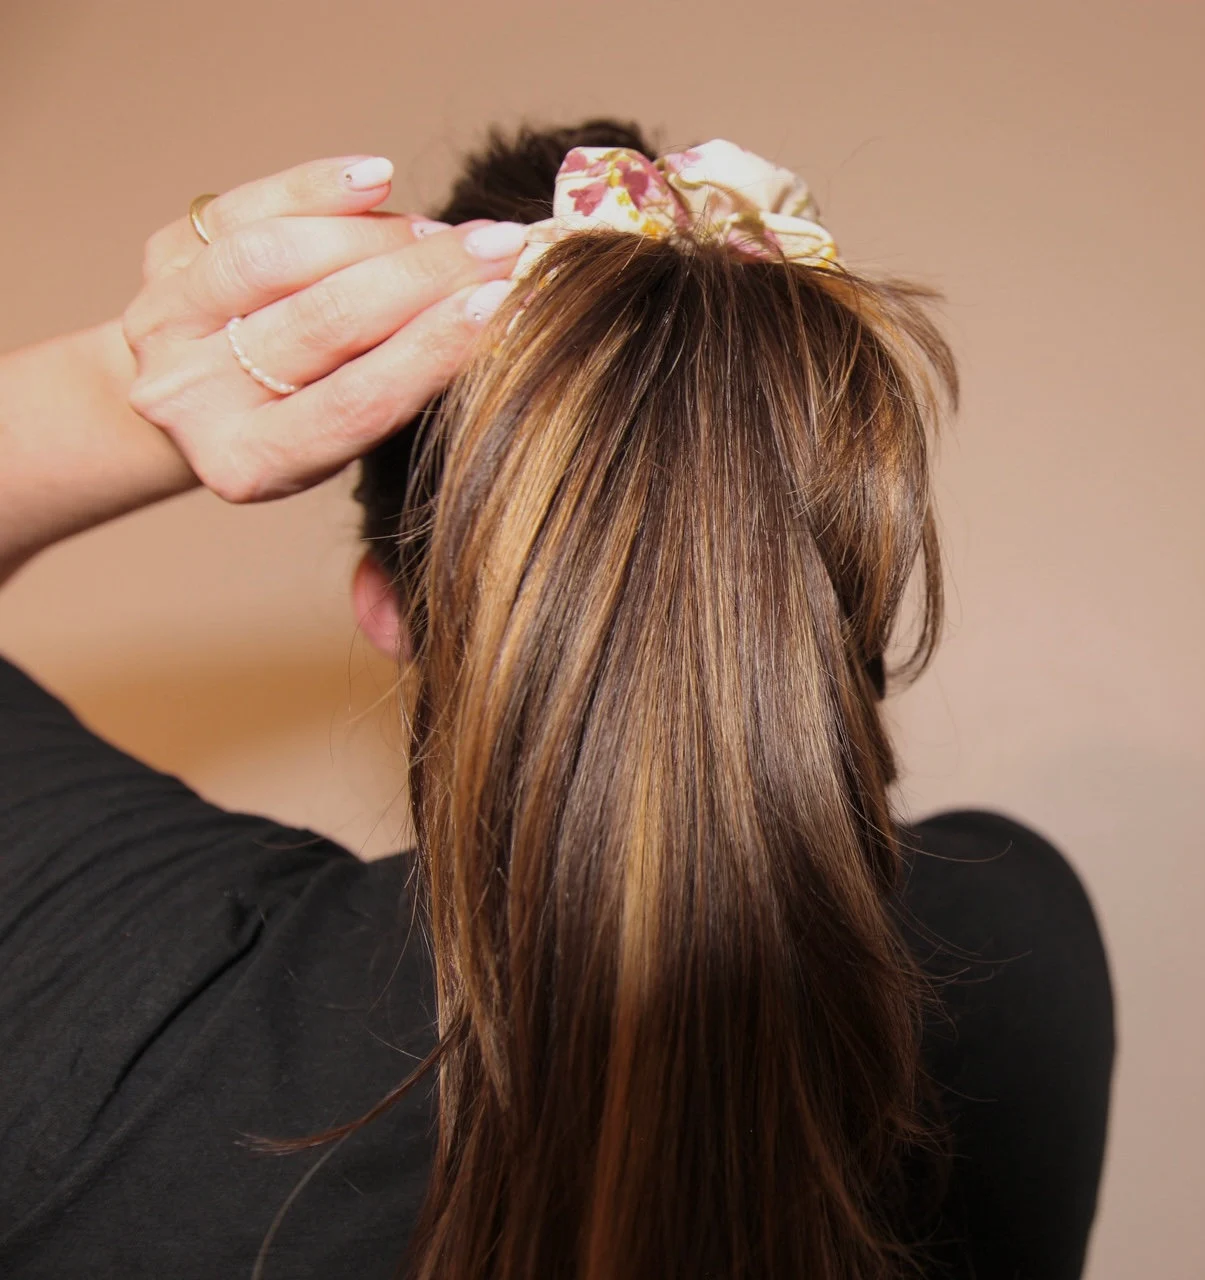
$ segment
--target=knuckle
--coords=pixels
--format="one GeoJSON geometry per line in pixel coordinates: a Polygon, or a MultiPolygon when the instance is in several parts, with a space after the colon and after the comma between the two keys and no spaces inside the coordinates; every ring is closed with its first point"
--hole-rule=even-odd
{"type": "Polygon", "coordinates": [[[184,386],[179,371],[169,370],[141,372],[132,383],[127,393],[128,404],[143,418],[170,432],[173,425],[173,408],[180,399],[184,386]]]}
{"type": "Polygon", "coordinates": [[[317,207],[322,203],[324,196],[330,185],[329,165],[325,162],[318,161],[300,165],[286,173],[283,184],[287,200],[292,208],[302,211],[317,207]]]}
{"type": "Polygon", "coordinates": [[[451,273],[451,269],[441,246],[430,246],[420,241],[404,252],[403,261],[406,276],[411,286],[422,295],[447,291],[451,273]]]}
{"type": "Polygon", "coordinates": [[[188,293],[185,279],[180,273],[151,280],[130,300],[121,316],[122,331],[128,345],[139,360],[145,358],[148,347],[156,346],[173,331],[180,321],[188,319],[188,293]]]}
{"type": "Polygon", "coordinates": [[[168,257],[168,251],[167,242],[168,234],[166,229],[162,229],[152,235],[147,241],[144,247],[142,263],[143,279],[149,280],[159,273],[166,264],[168,257]]]}
{"type": "Polygon", "coordinates": [[[205,487],[226,502],[235,505],[245,505],[261,501],[270,496],[266,477],[241,450],[229,447],[189,457],[190,464],[205,487]]]}
{"type": "Polygon", "coordinates": [[[265,495],[262,484],[251,474],[228,467],[213,470],[203,469],[198,472],[205,486],[223,500],[233,505],[247,505],[261,500],[265,495]]]}
{"type": "Polygon", "coordinates": [[[127,307],[121,316],[121,327],[124,340],[137,359],[151,329],[148,310],[141,297],[137,297],[127,307]]]}
{"type": "Polygon", "coordinates": [[[345,369],[342,376],[332,380],[328,389],[325,409],[330,429],[341,439],[353,438],[378,416],[382,397],[381,390],[364,377],[355,375],[345,369]]]}
{"type": "Polygon", "coordinates": [[[299,458],[295,440],[279,438],[269,429],[266,433],[256,421],[259,415],[252,413],[229,420],[219,432],[204,436],[201,459],[191,462],[202,483],[224,501],[234,505],[245,505],[273,500],[292,494],[305,487],[305,461],[299,458]]]}
{"type": "Polygon", "coordinates": [[[476,334],[466,324],[459,310],[446,307],[425,317],[426,323],[417,324],[408,336],[407,363],[416,384],[433,388],[444,385],[460,370],[475,340],[476,334]]]}
{"type": "Polygon", "coordinates": [[[432,377],[443,377],[456,370],[462,358],[464,346],[464,331],[459,317],[440,316],[443,323],[424,326],[414,337],[412,357],[417,367],[432,377]]]}
{"type": "Polygon", "coordinates": [[[142,260],[142,275],[145,283],[151,283],[168,273],[184,268],[190,263],[202,247],[189,229],[189,239],[182,241],[182,232],[179,224],[172,224],[157,231],[145,243],[142,260]]]}
{"type": "Polygon", "coordinates": [[[291,245],[279,230],[262,227],[251,227],[236,232],[217,244],[222,250],[225,267],[237,287],[249,287],[257,290],[274,288],[288,283],[295,265],[295,254],[291,245]]]}
{"type": "Polygon", "coordinates": [[[128,402],[135,412],[149,421],[153,421],[156,409],[162,398],[154,380],[148,377],[137,377],[131,385],[127,394],[128,402]]]}
{"type": "Polygon", "coordinates": [[[309,351],[324,352],[342,345],[353,335],[355,327],[355,313],[346,294],[331,283],[320,282],[293,299],[296,310],[290,334],[291,341],[309,351]]]}

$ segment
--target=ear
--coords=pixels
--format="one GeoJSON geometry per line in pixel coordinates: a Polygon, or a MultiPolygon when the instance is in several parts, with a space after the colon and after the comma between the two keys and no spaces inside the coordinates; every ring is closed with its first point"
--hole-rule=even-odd
{"type": "Polygon", "coordinates": [[[413,656],[409,630],[404,621],[393,585],[386,571],[369,552],[365,552],[356,567],[352,583],[353,608],[360,628],[375,648],[393,660],[404,664],[410,661],[413,656]]]}

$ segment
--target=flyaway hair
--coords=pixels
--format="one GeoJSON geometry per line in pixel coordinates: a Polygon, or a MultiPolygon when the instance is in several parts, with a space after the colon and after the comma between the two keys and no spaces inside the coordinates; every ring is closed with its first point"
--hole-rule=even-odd
{"type": "MultiPolygon", "coordinates": [[[[360,493],[410,611],[415,645],[411,788],[438,995],[439,1127],[434,1167],[408,1265],[420,1280],[868,1279],[903,1274],[908,1264],[898,1217],[902,1163],[922,1141],[920,1050],[923,983],[891,920],[901,863],[887,790],[895,771],[874,685],[911,581],[921,619],[908,671],[922,667],[938,635],[942,602],[927,453],[938,404],[956,383],[949,353],[924,311],[922,291],[734,249],[591,230],[554,243],[492,325],[481,354],[415,435],[368,460],[360,493]],[[403,464],[412,470],[401,516],[388,496],[403,464]]],[[[644,145],[638,134],[600,121],[580,131],[525,135],[476,159],[444,217],[543,217],[558,159],[574,144],[644,145]]]]}

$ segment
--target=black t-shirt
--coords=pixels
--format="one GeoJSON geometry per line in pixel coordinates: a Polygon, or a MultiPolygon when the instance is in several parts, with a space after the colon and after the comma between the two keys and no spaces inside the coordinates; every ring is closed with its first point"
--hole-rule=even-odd
{"type": "MultiPolygon", "coordinates": [[[[432,1136],[431,1086],[424,1085],[341,1144],[284,1156],[262,1154],[249,1140],[310,1135],[360,1116],[399,1082],[432,1045],[433,1005],[429,958],[409,904],[410,856],[365,863],[316,834],[220,809],[95,737],[60,702],[0,660],[0,1276],[52,1280],[107,1276],[208,1280],[248,1276],[275,1221],[263,1279],[393,1277],[423,1194],[432,1136]]],[[[1097,1196],[1113,1050],[1112,1003],[1105,959],[1091,907],[1068,863],[1039,836],[996,814],[948,813],[904,833],[911,852],[904,904],[912,946],[941,989],[946,1015],[931,1027],[926,1050],[954,1137],[946,1208],[933,1235],[934,1274],[979,1280],[1061,1280],[1078,1275],[1097,1196]]]]}

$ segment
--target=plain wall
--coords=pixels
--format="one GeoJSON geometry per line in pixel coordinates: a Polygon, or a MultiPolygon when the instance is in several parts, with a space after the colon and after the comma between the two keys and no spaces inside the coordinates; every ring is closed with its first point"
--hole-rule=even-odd
{"type": "MultiPolygon", "coordinates": [[[[313,156],[382,151],[398,163],[394,208],[430,206],[451,174],[456,153],[489,123],[613,113],[659,127],[671,144],[724,135],[806,174],[847,257],[937,284],[965,379],[965,410],[941,447],[940,496],[952,588],[950,632],[934,669],[894,706],[911,810],[970,803],[1000,807],[1036,824],[1064,847],[1086,881],[1104,921],[1119,996],[1121,1049],[1104,1197],[1089,1268],[1093,1280],[1203,1276],[1205,873],[1201,832],[1205,507],[1202,75],[1205,6],[1192,3],[879,3],[661,4],[616,0],[589,8],[540,0],[485,7],[230,1],[6,4],[0,7],[0,348],[115,315],[136,288],[141,241],[203,190],[216,190],[313,156]]],[[[84,536],[45,555],[0,595],[0,643],[112,738],[227,804],[260,809],[378,854],[401,838],[402,767],[390,718],[390,674],[354,633],[346,598],[356,530],[346,477],[296,500],[239,510],[199,493],[84,536]]]]}

